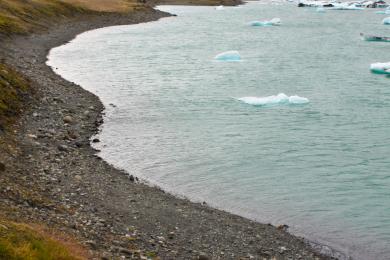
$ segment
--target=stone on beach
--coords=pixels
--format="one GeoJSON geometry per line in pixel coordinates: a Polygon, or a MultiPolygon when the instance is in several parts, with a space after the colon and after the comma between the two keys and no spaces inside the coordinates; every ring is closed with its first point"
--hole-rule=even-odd
{"type": "Polygon", "coordinates": [[[70,116],[65,116],[63,119],[64,123],[70,124],[73,123],[73,118],[70,116]]]}

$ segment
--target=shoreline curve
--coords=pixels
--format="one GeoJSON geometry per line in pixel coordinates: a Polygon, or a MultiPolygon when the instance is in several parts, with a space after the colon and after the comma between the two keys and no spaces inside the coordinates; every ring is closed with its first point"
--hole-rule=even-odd
{"type": "Polygon", "coordinates": [[[153,21],[169,15],[162,12],[150,9],[127,15],[122,14],[82,15],[57,25],[46,33],[12,37],[3,41],[0,50],[0,57],[30,79],[36,91],[25,112],[18,121],[16,138],[22,152],[12,161],[8,162],[7,171],[30,173],[30,185],[37,187],[50,199],[52,205],[38,206],[36,211],[29,203],[12,202],[8,204],[17,204],[21,212],[11,217],[44,222],[55,228],[60,228],[76,236],[100,256],[113,257],[138,254],[138,249],[145,254],[155,254],[163,258],[188,259],[234,259],[239,257],[272,258],[283,259],[300,257],[304,259],[330,259],[330,257],[319,254],[308,245],[308,241],[289,234],[285,227],[274,227],[270,225],[258,223],[208,206],[172,196],[157,188],[138,183],[136,179],[113,167],[96,156],[96,151],[90,146],[89,139],[98,131],[98,127],[103,123],[102,116],[104,107],[99,98],[81,87],[65,80],[55,73],[46,65],[47,55],[51,48],[64,44],[82,32],[103,27],[153,21]],[[55,206],[60,204],[66,209],[62,212],[55,206]],[[130,236],[135,239],[123,241],[130,236]],[[131,252],[130,247],[138,248],[131,252]]]}

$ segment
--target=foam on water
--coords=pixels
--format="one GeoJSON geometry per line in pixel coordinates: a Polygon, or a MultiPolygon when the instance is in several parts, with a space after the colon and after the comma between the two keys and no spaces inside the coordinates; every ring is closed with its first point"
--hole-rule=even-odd
{"type": "Polygon", "coordinates": [[[265,97],[246,97],[238,98],[237,100],[244,102],[244,103],[256,106],[266,106],[285,105],[290,105],[305,104],[309,103],[309,99],[295,95],[291,96],[287,96],[287,95],[283,93],[279,93],[278,95],[274,95],[265,97]]]}

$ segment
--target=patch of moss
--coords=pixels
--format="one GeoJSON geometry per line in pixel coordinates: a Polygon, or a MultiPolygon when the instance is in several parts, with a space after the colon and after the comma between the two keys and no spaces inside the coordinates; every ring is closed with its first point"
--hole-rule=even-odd
{"type": "Polygon", "coordinates": [[[74,245],[67,244],[60,240],[55,238],[42,230],[42,229],[24,224],[16,223],[1,219],[0,220],[0,259],[17,260],[33,260],[37,259],[46,260],[77,260],[86,259],[86,257],[82,255],[83,250],[74,245]]]}
{"type": "Polygon", "coordinates": [[[22,106],[22,103],[25,98],[24,97],[29,91],[30,89],[28,81],[11,68],[5,65],[0,63],[0,130],[4,130],[13,120],[19,113],[22,106]]]}

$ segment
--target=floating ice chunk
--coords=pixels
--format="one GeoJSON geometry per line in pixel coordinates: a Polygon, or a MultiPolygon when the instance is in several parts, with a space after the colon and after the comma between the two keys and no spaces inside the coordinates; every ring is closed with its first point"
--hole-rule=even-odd
{"type": "Polygon", "coordinates": [[[387,9],[383,11],[377,11],[376,14],[390,14],[390,9],[387,9]]]}
{"type": "Polygon", "coordinates": [[[383,19],[383,24],[388,25],[390,25],[390,17],[386,17],[388,18],[383,19]]]}
{"type": "Polygon", "coordinates": [[[215,10],[221,11],[219,10],[224,10],[224,6],[222,5],[215,7],[215,10]]]}
{"type": "Polygon", "coordinates": [[[317,13],[325,13],[325,8],[321,7],[317,7],[316,10],[317,13]]]}
{"type": "Polygon", "coordinates": [[[233,51],[229,51],[221,53],[215,56],[215,59],[219,61],[240,61],[241,59],[241,57],[238,51],[231,50],[233,51]]]}
{"type": "Polygon", "coordinates": [[[238,100],[244,102],[244,103],[256,106],[267,106],[284,105],[293,104],[291,105],[298,104],[305,104],[310,102],[307,98],[294,95],[295,96],[288,96],[283,93],[279,93],[278,95],[274,95],[265,97],[246,97],[238,98],[238,100]]]}
{"type": "Polygon", "coordinates": [[[280,25],[281,23],[281,19],[279,18],[274,18],[269,21],[272,25],[280,25]]]}
{"type": "Polygon", "coordinates": [[[274,18],[268,21],[254,21],[250,22],[250,25],[253,26],[278,26],[282,23],[281,22],[280,18],[274,18]]]}
{"type": "Polygon", "coordinates": [[[390,37],[380,36],[370,35],[366,35],[362,33],[360,33],[360,37],[361,36],[363,40],[367,41],[384,42],[390,42],[390,37]]]}
{"type": "Polygon", "coordinates": [[[296,95],[292,95],[294,96],[290,96],[289,99],[289,103],[292,104],[304,104],[309,103],[309,100],[307,98],[298,96],[296,95]]]}
{"type": "Polygon", "coordinates": [[[386,62],[388,63],[375,63],[371,64],[370,68],[371,72],[378,74],[390,74],[390,62],[386,62]]]}
{"type": "Polygon", "coordinates": [[[361,7],[357,7],[357,6],[353,4],[350,4],[347,2],[343,3],[332,3],[333,5],[334,6],[329,8],[329,9],[334,10],[363,10],[365,9],[361,7]]]}

